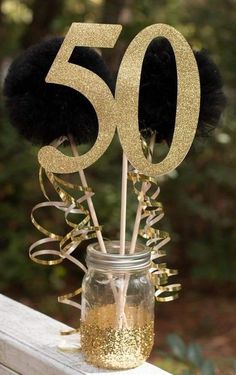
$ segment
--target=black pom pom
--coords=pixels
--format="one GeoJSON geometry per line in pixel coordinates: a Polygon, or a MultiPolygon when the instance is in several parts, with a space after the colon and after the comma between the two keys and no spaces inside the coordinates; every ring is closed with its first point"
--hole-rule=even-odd
{"type": "MultiPolygon", "coordinates": [[[[176,66],[174,54],[170,43],[164,38],[157,38],[152,41],[148,48],[144,59],[140,85],[139,110],[139,127],[141,132],[145,135],[148,128],[156,132],[156,141],[161,143],[164,139],[168,144],[171,142],[174,130],[176,109],[177,89],[177,85],[176,66]]],[[[226,102],[222,89],[223,84],[220,73],[217,67],[205,51],[194,52],[199,70],[201,89],[201,99],[199,120],[197,133],[202,136],[207,135],[217,125],[226,102]]]]}
{"type": "MultiPolygon", "coordinates": [[[[54,38],[33,46],[20,55],[11,65],[4,86],[4,94],[6,98],[6,104],[9,114],[11,123],[17,128],[20,134],[33,143],[43,145],[48,144],[58,137],[72,134],[75,140],[78,144],[96,141],[98,130],[98,123],[96,114],[90,102],[80,93],[68,87],[60,85],[46,83],[45,78],[56,55],[63,41],[63,38],[54,38]]],[[[75,47],[69,62],[85,67],[98,75],[111,87],[112,85],[109,73],[101,56],[93,49],[85,47],[75,47]]]]}

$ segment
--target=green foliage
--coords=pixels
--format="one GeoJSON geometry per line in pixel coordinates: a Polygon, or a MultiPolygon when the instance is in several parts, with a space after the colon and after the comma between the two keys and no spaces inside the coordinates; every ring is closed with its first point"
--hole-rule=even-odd
{"type": "Polygon", "coordinates": [[[181,260],[180,270],[200,281],[213,281],[222,284],[226,282],[235,282],[236,278],[235,272],[236,260],[234,248],[236,238],[235,229],[235,204],[236,176],[234,172],[236,161],[236,132],[235,119],[236,113],[234,104],[236,96],[236,80],[235,65],[236,55],[234,39],[236,31],[236,14],[233,10],[235,6],[233,0],[225,2],[217,2],[213,0],[203,2],[172,0],[166,1],[138,0],[134,10],[134,21],[129,23],[123,30],[121,37],[126,44],[139,30],[149,24],[160,22],[171,24],[181,31],[195,49],[206,48],[221,69],[228,101],[228,107],[219,128],[210,139],[196,140],[186,160],[178,169],[175,176],[171,175],[159,180],[162,186],[161,197],[167,214],[165,218],[160,224],[165,226],[172,234],[172,242],[168,247],[168,253],[181,260]]]}
{"type": "MultiPolygon", "coordinates": [[[[230,0],[218,2],[211,0],[204,2],[172,0],[137,0],[130,9],[130,17],[121,34],[122,48],[146,25],[158,22],[166,22],[180,30],[195,48],[204,47],[209,49],[216,62],[220,65],[226,86],[229,105],[220,128],[210,140],[196,142],[184,163],[173,173],[160,180],[162,191],[160,198],[165,207],[166,215],[159,225],[171,232],[172,242],[166,249],[170,259],[179,267],[182,274],[204,281],[220,283],[235,281],[235,256],[234,245],[236,240],[235,227],[235,202],[236,180],[235,170],[236,158],[236,134],[235,130],[236,114],[234,103],[236,95],[236,53],[234,40],[236,32],[236,12],[233,11],[234,1],[230,0]]],[[[28,246],[38,238],[35,230],[30,223],[30,209],[42,199],[37,178],[36,150],[18,136],[9,124],[3,112],[0,119],[1,135],[0,143],[1,157],[0,163],[1,201],[0,218],[4,226],[1,237],[0,287],[6,291],[16,284],[23,286],[22,293],[28,293],[37,285],[37,291],[44,289],[49,280],[53,280],[53,288],[59,289],[63,288],[61,272],[54,268],[48,269],[34,265],[28,260],[27,253],[28,246]]],[[[117,238],[119,231],[121,152],[118,142],[114,141],[112,146],[102,158],[88,172],[88,179],[96,194],[94,201],[106,237],[117,238]]],[[[21,37],[28,29],[34,0],[21,1],[21,15],[17,18],[16,8],[2,8],[1,47],[1,59],[3,70],[9,60],[21,50],[21,37]]],[[[64,34],[72,21],[101,21],[104,1],[84,1],[64,0],[61,13],[55,15],[48,30],[48,34],[64,34]]],[[[129,192],[129,203],[127,223],[130,237],[137,203],[134,195],[129,192]]],[[[55,223],[59,228],[63,225],[61,220],[52,213],[46,220],[55,223]]],[[[17,7],[18,0],[3,0],[2,4],[11,3],[17,7]]],[[[196,349],[192,348],[188,354],[191,358],[196,349]]]]}
{"type": "Polygon", "coordinates": [[[172,351],[173,355],[178,359],[183,361],[185,358],[187,349],[185,344],[183,340],[178,335],[174,334],[171,334],[167,336],[167,342],[172,351]]]}
{"type": "Polygon", "coordinates": [[[195,343],[191,343],[188,345],[187,352],[187,357],[188,361],[197,367],[201,367],[203,364],[203,358],[202,351],[200,345],[199,345],[195,343]]]}
{"type": "MultiPolygon", "coordinates": [[[[172,242],[166,246],[168,261],[180,270],[180,275],[209,284],[213,281],[219,291],[225,283],[236,281],[235,267],[236,263],[235,251],[236,235],[235,202],[236,180],[235,168],[236,162],[236,111],[235,107],[236,91],[236,45],[235,41],[236,23],[235,1],[155,0],[135,0],[129,9],[130,15],[126,8],[122,14],[129,15],[120,37],[120,41],[110,53],[110,62],[112,67],[117,54],[119,63],[124,48],[139,31],[148,25],[159,22],[171,24],[181,32],[195,49],[204,48],[208,49],[221,70],[225,84],[225,89],[228,99],[228,107],[218,131],[209,139],[196,140],[185,162],[173,173],[160,179],[161,190],[160,199],[164,205],[166,216],[160,223],[160,229],[170,231],[172,242]]],[[[33,264],[28,257],[28,247],[40,237],[30,221],[30,212],[33,206],[43,200],[38,181],[37,150],[18,136],[7,120],[1,99],[0,116],[0,200],[0,220],[2,224],[0,243],[1,252],[0,273],[0,291],[33,304],[39,309],[60,319],[68,319],[70,324],[78,326],[78,316],[65,306],[56,304],[57,295],[80,285],[81,275],[76,268],[62,265],[50,268],[33,264]]],[[[95,192],[94,202],[100,223],[104,225],[104,236],[118,239],[119,233],[121,158],[123,152],[116,138],[101,160],[86,171],[88,182],[95,192]]],[[[8,63],[22,48],[22,36],[28,33],[33,4],[38,0],[1,0],[2,7],[0,31],[1,41],[0,59],[2,76],[4,74],[8,63]]],[[[204,357],[200,346],[194,342],[186,343],[178,335],[172,334],[166,338],[172,354],[158,357],[157,365],[176,375],[211,375],[219,373],[218,364],[204,357]]],[[[55,14],[46,32],[51,35],[65,34],[71,22],[101,22],[103,18],[103,8],[105,0],[63,1],[61,13],[55,14]]],[[[128,236],[131,236],[137,202],[130,185],[128,199],[127,224],[128,236]]],[[[63,219],[54,211],[42,216],[44,223],[57,229],[63,230],[63,219]]],[[[236,371],[236,358],[227,370],[222,370],[222,375],[236,371]]],[[[157,151],[159,157],[163,158],[165,152],[160,147],[157,151]]],[[[78,251],[84,253],[84,247],[78,251]]]]}
{"type": "Polygon", "coordinates": [[[167,371],[172,372],[176,375],[207,375],[226,374],[233,375],[236,370],[236,360],[227,359],[224,362],[221,357],[214,361],[204,357],[201,346],[195,342],[191,342],[188,344],[185,343],[182,338],[178,335],[173,333],[174,334],[170,334],[166,337],[166,341],[170,350],[170,354],[162,353],[162,356],[157,360],[156,364],[160,366],[167,371]]]}
{"type": "MultiPolygon", "coordinates": [[[[22,139],[10,125],[4,116],[0,124],[0,129],[1,133],[0,144],[1,153],[0,158],[0,166],[1,202],[0,219],[4,226],[0,240],[1,253],[0,272],[1,276],[0,281],[0,291],[6,293],[11,290],[14,295],[14,290],[20,292],[22,287],[25,295],[30,295],[36,291],[40,294],[45,291],[50,280],[54,290],[61,289],[64,284],[62,281],[62,273],[61,268],[51,268],[41,267],[31,262],[28,257],[28,249],[31,244],[39,238],[37,232],[32,225],[30,219],[30,213],[33,205],[42,200],[42,194],[39,187],[38,178],[38,167],[36,149],[22,139]]],[[[57,217],[54,217],[54,224],[63,225],[59,221],[57,217]]],[[[44,218],[44,222],[49,219],[44,218]]]]}
{"type": "Polygon", "coordinates": [[[214,363],[208,359],[204,359],[200,345],[195,343],[185,344],[183,340],[176,334],[171,334],[167,336],[167,342],[171,351],[172,355],[182,362],[186,363],[188,365],[188,369],[183,369],[182,375],[191,375],[195,374],[197,369],[199,375],[216,375],[215,369],[216,370],[214,363]]]}
{"type": "Polygon", "coordinates": [[[232,367],[235,371],[236,373],[236,359],[234,359],[232,365],[232,367]]]}
{"type": "Polygon", "coordinates": [[[215,373],[215,367],[212,361],[208,360],[205,360],[202,366],[201,367],[201,371],[202,375],[214,375],[215,373]]]}

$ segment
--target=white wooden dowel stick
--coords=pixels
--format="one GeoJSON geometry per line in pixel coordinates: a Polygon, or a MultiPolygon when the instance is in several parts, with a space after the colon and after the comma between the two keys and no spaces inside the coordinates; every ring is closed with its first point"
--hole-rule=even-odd
{"type": "MultiPolygon", "coordinates": [[[[135,221],[133,229],[133,231],[130,248],[130,254],[133,254],[135,251],[138,235],[140,225],[142,210],[142,206],[141,202],[139,202],[138,207],[136,213],[135,221]]],[[[144,183],[142,183],[141,191],[144,195],[145,194],[147,189],[147,185],[144,181],[144,183]]]]}
{"type": "MultiPolygon", "coordinates": [[[[85,192],[86,197],[87,195],[87,200],[88,206],[93,223],[94,226],[99,227],[99,225],[96,213],[91,196],[87,193],[85,192]]],[[[101,231],[97,230],[96,232],[99,245],[102,252],[107,253],[106,249],[102,235],[101,231]]],[[[78,150],[73,138],[71,135],[68,135],[72,151],[74,156],[79,156],[78,150]]],[[[79,172],[81,183],[84,188],[88,187],[87,181],[83,170],[79,170],[79,172]]]]}
{"type": "MultiPolygon", "coordinates": [[[[142,209],[142,204],[143,203],[139,202],[136,214],[135,222],[131,241],[130,249],[129,251],[132,255],[135,251],[137,240],[140,223],[141,219],[142,209]]],[[[127,273],[125,276],[123,288],[122,295],[120,299],[120,304],[121,314],[125,315],[124,313],[127,295],[127,291],[128,289],[130,276],[127,273]]],[[[152,153],[153,153],[154,148],[155,144],[155,132],[151,137],[149,146],[152,153]]],[[[144,195],[145,194],[148,188],[148,184],[144,182],[145,183],[142,183],[141,191],[144,195]]],[[[151,161],[152,157],[149,153],[148,160],[151,161]]]]}
{"type": "MultiPolygon", "coordinates": [[[[100,225],[99,224],[96,213],[91,196],[87,193],[85,192],[90,213],[93,223],[93,225],[98,227],[100,225]]],[[[118,292],[114,283],[113,279],[112,274],[108,274],[108,279],[110,280],[111,286],[112,291],[114,296],[114,299],[118,307],[118,309],[120,304],[118,292]]],[[[100,248],[103,253],[107,253],[107,252],[103,238],[100,230],[97,230],[96,233],[98,241],[100,248]]],[[[75,144],[73,136],[69,134],[68,136],[72,151],[73,155],[75,156],[79,156],[79,153],[76,144],[75,144]]],[[[88,187],[87,181],[83,170],[80,170],[79,172],[81,183],[84,188],[88,187]]]]}
{"type": "Polygon", "coordinates": [[[125,254],[125,249],[126,229],[126,217],[127,197],[127,182],[128,162],[125,153],[123,153],[122,170],[122,177],[121,198],[121,206],[120,227],[120,254],[125,254]]]}

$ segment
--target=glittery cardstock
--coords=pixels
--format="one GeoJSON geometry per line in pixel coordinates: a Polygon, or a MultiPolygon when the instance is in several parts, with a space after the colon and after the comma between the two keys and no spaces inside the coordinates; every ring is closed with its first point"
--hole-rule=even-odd
{"type": "Polygon", "coordinates": [[[196,132],[200,106],[200,82],[197,64],[191,48],[181,33],[172,27],[164,24],[155,24],[145,28],[132,40],[124,55],[119,69],[114,97],[105,82],[95,74],[87,69],[67,62],[75,46],[84,46],[105,48],[113,48],[122,29],[121,25],[73,23],[67,34],[63,43],[51,67],[46,79],[48,83],[62,84],[79,91],[88,98],[97,113],[99,125],[99,133],[96,141],[92,148],[85,154],[77,157],[68,157],[52,146],[43,147],[39,152],[38,156],[40,164],[48,171],[56,173],[72,173],[88,167],[101,157],[112,141],[116,128],[118,129],[118,133],[122,147],[130,163],[143,174],[155,177],[165,174],[176,168],[182,162],[190,148],[196,132]],[[177,93],[177,103],[175,129],[172,144],[166,157],[159,163],[151,163],[145,156],[143,152],[139,134],[138,119],[138,105],[140,80],[143,60],[148,46],[155,37],[166,37],[172,45],[176,61],[178,86],[177,93]]]}

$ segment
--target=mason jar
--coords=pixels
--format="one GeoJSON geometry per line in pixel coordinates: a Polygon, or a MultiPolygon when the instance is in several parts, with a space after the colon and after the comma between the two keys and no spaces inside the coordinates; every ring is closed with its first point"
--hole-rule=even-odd
{"type": "Polygon", "coordinates": [[[154,287],[152,283],[150,274],[151,256],[150,251],[144,246],[138,243],[134,254],[129,254],[130,243],[126,243],[124,256],[119,253],[120,249],[119,241],[105,242],[107,253],[101,252],[98,243],[88,245],[86,260],[88,270],[83,280],[82,286],[81,319],[80,331],[81,335],[81,348],[86,361],[98,367],[113,369],[124,369],[133,368],[140,365],[149,357],[154,342],[154,287]]]}

